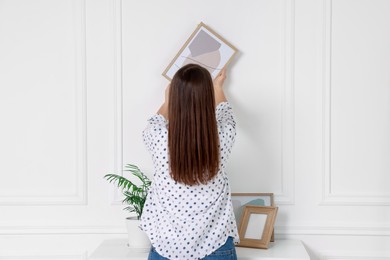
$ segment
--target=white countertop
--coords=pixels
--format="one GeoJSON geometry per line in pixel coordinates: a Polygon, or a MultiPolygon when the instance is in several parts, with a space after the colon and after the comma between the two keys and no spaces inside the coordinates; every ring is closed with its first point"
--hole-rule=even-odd
{"type": "MultiPolygon", "coordinates": [[[[309,256],[300,240],[276,240],[275,242],[271,242],[268,249],[259,249],[236,247],[237,254],[239,260],[310,260],[309,256]]],[[[103,241],[95,251],[91,255],[89,259],[92,260],[146,260],[149,252],[137,252],[127,247],[126,243],[127,243],[126,239],[111,239],[103,241]]]]}

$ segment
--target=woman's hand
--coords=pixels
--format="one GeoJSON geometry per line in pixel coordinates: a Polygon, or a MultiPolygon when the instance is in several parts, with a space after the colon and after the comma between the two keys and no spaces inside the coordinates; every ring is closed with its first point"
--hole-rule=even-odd
{"type": "Polygon", "coordinates": [[[214,80],[213,82],[214,86],[215,101],[216,107],[219,103],[224,102],[228,101],[227,100],[224,93],[223,89],[223,85],[227,76],[226,73],[226,68],[223,68],[214,80]]]}
{"type": "Polygon", "coordinates": [[[224,67],[219,73],[216,78],[215,78],[213,82],[215,88],[216,87],[223,87],[224,82],[227,76],[226,75],[226,68],[224,67]]]}

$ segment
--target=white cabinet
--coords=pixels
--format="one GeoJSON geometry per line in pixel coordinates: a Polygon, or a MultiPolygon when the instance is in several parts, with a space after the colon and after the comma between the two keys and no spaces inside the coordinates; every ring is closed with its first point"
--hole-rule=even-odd
{"type": "MultiPolygon", "coordinates": [[[[271,243],[269,249],[259,249],[236,247],[237,254],[239,260],[310,260],[309,256],[300,240],[277,240],[271,243]]],[[[146,260],[149,252],[134,252],[126,246],[126,240],[122,239],[113,239],[111,240],[105,240],[92,254],[89,259],[92,260],[146,260]]]]}

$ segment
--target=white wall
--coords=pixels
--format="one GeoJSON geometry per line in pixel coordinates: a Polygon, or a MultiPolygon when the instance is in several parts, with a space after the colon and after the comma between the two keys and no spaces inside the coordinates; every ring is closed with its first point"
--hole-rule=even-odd
{"type": "Polygon", "coordinates": [[[204,21],[241,50],[230,68],[226,94],[233,105],[238,125],[238,137],[228,166],[233,192],[273,192],[279,209],[276,227],[276,239],[287,238],[301,239],[313,259],[390,259],[390,194],[388,189],[390,164],[390,80],[388,71],[390,67],[390,2],[385,0],[296,0],[198,1],[60,0],[12,1],[0,0],[0,113],[1,117],[0,150],[0,259],[86,259],[102,240],[113,237],[125,237],[124,216],[118,192],[102,179],[107,172],[120,172],[126,163],[136,163],[151,175],[151,161],[141,141],[141,133],[147,118],[157,110],[162,100],[166,82],[161,73],[198,23],[204,21]]]}

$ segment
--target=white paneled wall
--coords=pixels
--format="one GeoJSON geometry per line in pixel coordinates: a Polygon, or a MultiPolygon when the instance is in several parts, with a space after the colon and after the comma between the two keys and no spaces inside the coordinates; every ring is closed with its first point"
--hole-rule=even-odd
{"type": "Polygon", "coordinates": [[[390,35],[389,31],[390,19],[387,14],[390,9],[388,1],[374,1],[375,4],[367,1],[327,1],[324,9],[326,30],[324,36],[324,83],[323,87],[324,103],[323,126],[324,154],[324,195],[323,202],[328,204],[361,205],[390,205],[390,190],[387,185],[390,181],[389,171],[390,167],[390,126],[389,122],[390,114],[390,91],[388,69],[390,65],[390,52],[388,48],[390,44],[390,35]]]}
{"type": "Polygon", "coordinates": [[[234,44],[240,51],[230,67],[226,88],[227,95],[234,108],[238,126],[238,136],[228,167],[233,192],[273,192],[279,209],[275,233],[277,239],[289,238],[302,239],[312,259],[390,259],[390,176],[390,77],[388,72],[390,67],[390,2],[386,0],[212,0],[183,1],[80,0],[0,0],[0,156],[0,259],[58,259],[85,260],[104,239],[126,236],[120,194],[102,178],[107,172],[121,172],[125,163],[136,163],[151,176],[152,162],[142,143],[141,134],[147,120],[160,106],[167,81],[160,74],[200,21],[206,23],[234,44]]]}
{"type": "Polygon", "coordinates": [[[207,0],[196,1],[192,12],[185,12],[188,3],[180,1],[165,1],[153,2],[153,10],[149,1],[140,2],[135,5],[133,1],[123,1],[122,8],[123,113],[123,134],[123,147],[123,157],[139,160],[142,165],[151,165],[150,157],[145,149],[138,149],[143,147],[140,134],[145,126],[145,119],[155,113],[159,107],[167,81],[160,74],[200,21],[216,28],[222,28],[218,31],[241,50],[233,65],[227,88],[237,114],[238,130],[237,142],[229,164],[230,172],[240,172],[240,175],[231,174],[232,189],[238,192],[273,191],[279,204],[290,204],[294,202],[294,171],[293,167],[294,109],[292,72],[294,27],[294,1],[263,1],[251,0],[247,2],[249,9],[239,1],[230,1],[228,5],[224,0],[207,1],[207,0]],[[223,5],[223,15],[230,19],[223,19],[215,12],[223,5]],[[244,19],[239,15],[239,10],[252,19],[244,19]],[[243,187],[241,178],[251,179],[243,187]],[[176,15],[167,15],[167,11],[162,12],[159,10],[169,10],[176,15]],[[164,21],[159,24],[150,21],[164,21]],[[268,178],[271,172],[274,177],[268,178]],[[243,164],[243,153],[245,159],[243,164]]]}
{"type": "Polygon", "coordinates": [[[0,44],[2,80],[1,97],[1,116],[2,120],[1,151],[4,155],[1,170],[4,174],[0,187],[0,203],[4,205],[16,205],[86,204],[86,115],[85,52],[85,28],[84,1],[39,1],[38,3],[31,1],[13,3],[6,1],[2,1],[0,13],[2,39],[0,44]]]}

